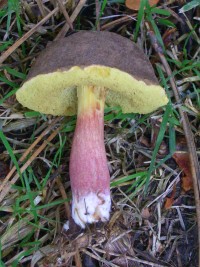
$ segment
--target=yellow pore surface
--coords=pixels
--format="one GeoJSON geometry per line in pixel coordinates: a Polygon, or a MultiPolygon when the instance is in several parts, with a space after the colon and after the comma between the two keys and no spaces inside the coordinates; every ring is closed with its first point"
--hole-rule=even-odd
{"type": "Polygon", "coordinates": [[[25,82],[21,88],[16,93],[18,101],[24,106],[28,108],[42,113],[56,115],[73,115],[77,113],[77,87],[92,86],[104,87],[106,90],[106,98],[105,102],[110,106],[121,106],[123,113],[138,113],[145,114],[153,111],[162,106],[167,105],[168,99],[163,88],[158,85],[147,85],[144,81],[138,80],[129,74],[118,69],[102,66],[95,65],[83,68],[76,66],[68,70],[62,69],[51,73],[39,75],[25,82]]]}

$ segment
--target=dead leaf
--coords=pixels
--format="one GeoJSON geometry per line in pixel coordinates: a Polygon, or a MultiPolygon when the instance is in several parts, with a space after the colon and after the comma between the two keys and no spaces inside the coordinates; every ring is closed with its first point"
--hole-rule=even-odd
{"type": "Polygon", "coordinates": [[[183,176],[182,179],[182,187],[186,192],[194,188],[193,187],[192,177],[187,176],[183,176]]]}
{"type": "Polygon", "coordinates": [[[193,184],[191,170],[189,153],[188,152],[186,139],[183,137],[181,136],[177,138],[176,151],[173,156],[173,157],[175,160],[181,171],[182,169],[183,173],[183,174],[181,182],[182,182],[182,187],[184,191],[188,191],[192,189],[193,188],[193,184]]]}
{"type": "Polygon", "coordinates": [[[175,197],[176,190],[176,186],[174,184],[173,190],[171,194],[171,196],[166,198],[165,207],[165,209],[167,209],[171,208],[172,204],[173,205],[175,197]]]}
{"type": "MultiPolygon", "coordinates": [[[[155,118],[151,118],[152,131],[151,136],[151,148],[154,149],[156,145],[158,137],[160,131],[160,127],[161,123],[160,119],[155,118]]],[[[167,155],[168,151],[168,147],[165,141],[163,140],[161,143],[161,144],[158,151],[158,155],[156,156],[161,157],[162,157],[166,155],[167,155]]]]}
{"type": "Polygon", "coordinates": [[[182,136],[178,136],[177,138],[176,147],[176,151],[183,151],[188,152],[187,144],[186,139],[182,136]]]}
{"type": "Polygon", "coordinates": [[[150,215],[151,215],[149,209],[150,208],[143,208],[141,214],[143,219],[149,219],[150,215]]]}
{"type": "MultiPolygon", "coordinates": [[[[126,256],[119,256],[112,260],[112,263],[116,265],[114,266],[125,267],[132,267],[132,266],[136,267],[140,267],[142,265],[136,261],[138,260],[133,261],[135,260],[133,259],[127,259],[126,256]]],[[[105,265],[106,267],[109,265],[105,265]]]]}
{"type": "Polygon", "coordinates": [[[173,157],[175,160],[180,169],[183,171],[184,175],[181,180],[182,184],[182,188],[186,191],[188,191],[192,189],[193,188],[193,184],[191,170],[190,162],[189,153],[185,152],[177,152],[175,153],[174,153],[173,157]]]}
{"type": "Polygon", "coordinates": [[[169,28],[171,29],[167,29],[164,33],[162,37],[163,41],[165,45],[165,47],[169,47],[176,39],[178,35],[177,29],[175,28],[169,28]]]}
{"type": "Polygon", "coordinates": [[[141,144],[148,148],[152,147],[151,146],[150,142],[148,138],[144,136],[142,136],[139,141],[140,141],[141,144]]]}
{"type": "MultiPolygon", "coordinates": [[[[181,136],[179,136],[178,138],[177,136],[176,151],[172,157],[173,157],[183,174],[181,180],[181,188],[186,192],[192,189],[193,188],[193,184],[191,170],[189,154],[188,152],[187,145],[185,138],[181,136]]],[[[165,209],[169,209],[173,204],[175,199],[176,187],[177,186],[174,186],[171,196],[166,198],[165,207],[165,209]]]]}
{"type": "Polygon", "coordinates": [[[134,255],[134,252],[132,248],[131,239],[131,235],[132,234],[128,233],[132,231],[125,231],[123,230],[119,227],[115,226],[114,228],[113,226],[111,233],[110,231],[110,236],[105,245],[105,249],[108,255],[114,253],[124,255],[134,255]]]}
{"type": "MultiPolygon", "coordinates": [[[[140,6],[141,0],[126,0],[125,4],[127,8],[134,10],[139,10],[140,6]]],[[[150,7],[151,6],[155,5],[160,1],[158,0],[149,0],[150,7]]]]}

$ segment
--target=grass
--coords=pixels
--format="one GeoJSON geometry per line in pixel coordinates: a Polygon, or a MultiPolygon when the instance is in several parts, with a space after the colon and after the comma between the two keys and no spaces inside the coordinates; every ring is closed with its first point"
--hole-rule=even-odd
{"type": "MultiPolygon", "coordinates": [[[[134,259],[134,265],[138,259],[148,260],[154,264],[177,266],[177,251],[186,257],[185,262],[190,266],[197,266],[197,252],[194,248],[196,244],[195,238],[196,224],[194,211],[182,208],[181,205],[194,206],[194,202],[192,192],[177,195],[179,208],[178,212],[164,209],[165,198],[173,189],[172,185],[178,184],[180,170],[172,158],[177,146],[176,136],[182,135],[179,113],[176,106],[181,104],[175,102],[172,93],[169,80],[161,64],[153,51],[145,31],[142,27],[144,21],[148,21],[155,33],[157,39],[171,68],[173,77],[177,80],[199,76],[199,63],[194,55],[199,40],[196,34],[198,27],[192,22],[192,29],[180,35],[173,43],[179,51],[174,55],[170,47],[166,47],[163,37],[164,32],[178,25],[168,9],[161,3],[161,7],[150,7],[146,1],[142,1],[139,12],[135,14],[137,20],[118,25],[111,29],[121,35],[143,44],[152,62],[156,73],[171,100],[167,106],[151,114],[144,115],[132,114],[123,114],[119,107],[106,107],[104,119],[105,123],[105,140],[111,174],[111,185],[113,200],[113,216],[107,227],[109,233],[102,244],[99,238],[99,233],[94,226],[88,229],[81,235],[85,238],[92,235],[92,241],[94,245],[84,244],[83,248],[95,255],[106,258],[108,254],[120,255],[125,253],[113,247],[114,253],[106,248],[114,244],[126,244],[123,238],[129,238],[125,231],[130,231],[131,238],[136,241],[129,241],[129,246],[134,248],[136,252],[127,254],[134,259]],[[154,135],[152,122],[152,118],[156,120],[158,127],[155,144],[151,144],[151,139],[154,135]],[[110,242],[109,236],[115,236],[116,228],[124,235],[115,242],[110,242]],[[167,149],[163,155],[159,154],[162,142],[166,144],[167,149]],[[156,247],[155,238],[159,241],[162,248],[160,252],[156,247]],[[180,246],[187,241],[188,253],[180,246]],[[172,251],[174,245],[173,236],[177,239],[176,250],[172,251]],[[191,40],[193,45],[189,53],[187,47],[191,40]],[[180,221],[185,224],[186,232],[180,226],[180,221]],[[158,215],[158,210],[163,218],[162,225],[158,215]],[[177,220],[177,226],[172,225],[173,220],[177,220]],[[140,233],[149,236],[144,238],[140,233]],[[155,197],[158,201],[152,202],[155,197]],[[144,209],[147,214],[144,218],[144,209]],[[97,247],[99,252],[94,252],[97,247]],[[169,231],[168,235],[163,234],[169,231]]],[[[57,123],[57,127],[62,126],[62,130],[50,141],[46,140],[56,129],[51,129],[36,146],[31,153],[38,149],[44,141],[48,144],[21,174],[20,168],[30,160],[30,153],[20,165],[19,159],[26,149],[38,138],[46,126],[52,123],[53,118],[39,113],[22,108],[17,102],[14,96],[21,83],[25,80],[30,66],[33,62],[35,57],[56,35],[65,21],[62,12],[59,12],[41,28],[47,30],[42,34],[36,32],[4,62],[0,70],[0,117],[2,127],[0,131],[0,161],[10,167],[14,166],[21,179],[17,181],[1,203],[0,210],[1,215],[0,234],[0,266],[20,266],[31,262],[29,257],[46,249],[46,257],[40,259],[41,264],[56,259],[65,260],[63,255],[71,255],[71,249],[78,247],[83,259],[85,254],[82,249],[78,230],[69,234],[68,239],[62,236],[62,228],[66,220],[65,204],[70,202],[71,196],[68,174],[69,155],[71,147],[71,142],[76,122],[75,116],[57,123]],[[3,126],[16,121],[11,117],[18,114],[23,115],[25,119],[36,118],[35,125],[27,127],[22,126],[20,130],[6,133],[2,132],[3,126]],[[59,176],[68,197],[62,196],[62,189],[57,182],[59,176]],[[54,252],[50,252],[49,245],[53,248],[54,252]],[[56,25],[58,30],[53,31],[56,25]],[[57,251],[58,246],[61,250],[57,251]]],[[[0,22],[2,26],[0,52],[4,52],[22,36],[27,30],[24,26],[34,23],[24,10],[20,1],[10,0],[7,5],[0,11],[0,22]]],[[[190,115],[191,123],[194,133],[198,132],[199,113],[194,113],[194,108],[199,112],[200,102],[200,92],[198,79],[183,83],[185,87],[182,93],[182,108],[190,115]],[[191,106],[187,105],[188,98],[191,106]]],[[[131,14],[122,1],[110,1],[102,0],[98,21],[105,24],[114,18],[99,20],[108,14],[131,14]]],[[[96,22],[93,18],[95,13],[95,4],[91,7],[86,6],[73,25],[77,29],[83,29],[92,30],[96,22]],[[84,14],[87,10],[93,14],[90,19],[84,14]]],[[[117,256],[111,256],[108,264],[118,264],[119,260],[117,256]]],[[[193,0],[192,5],[184,7],[191,10],[195,8],[196,4],[193,0]]],[[[75,263],[71,256],[66,266],[71,266],[75,263]]],[[[40,17],[33,13],[34,18],[39,21],[40,17]]],[[[34,1],[34,6],[38,12],[39,8],[34,1]]],[[[101,231],[103,226],[96,226],[101,231]]],[[[53,8],[46,3],[49,9],[53,8]]],[[[181,255],[179,260],[184,261],[181,255]]]]}
{"type": "Polygon", "coordinates": [[[0,138],[3,144],[8,152],[8,155],[9,153],[11,159],[15,166],[21,178],[21,174],[17,159],[16,158],[10,145],[2,131],[0,131],[0,138]]]}

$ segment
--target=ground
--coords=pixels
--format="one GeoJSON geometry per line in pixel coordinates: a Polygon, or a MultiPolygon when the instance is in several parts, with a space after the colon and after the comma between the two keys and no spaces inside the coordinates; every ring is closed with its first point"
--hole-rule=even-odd
{"type": "Polygon", "coordinates": [[[31,1],[5,0],[0,2],[0,86],[0,232],[1,240],[0,266],[75,266],[79,267],[116,266],[155,266],[198,267],[200,222],[199,177],[198,159],[200,146],[200,133],[199,118],[200,112],[199,65],[199,1],[160,1],[151,7],[143,0],[136,10],[129,9],[123,0],[88,1],[84,0],[56,1],[43,0],[31,1]],[[106,106],[104,118],[104,133],[108,164],[111,177],[112,206],[111,219],[107,222],[88,225],[84,231],[76,225],[70,215],[71,195],[69,172],[69,158],[76,121],[76,116],[68,117],[55,117],[30,110],[21,106],[16,99],[15,93],[25,80],[29,70],[40,53],[52,41],[72,34],[81,30],[97,30],[114,32],[137,43],[150,60],[160,84],[166,91],[170,103],[152,113],[144,115],[134,114],[123,114],[119,107],[110,108],[106,106]]]}

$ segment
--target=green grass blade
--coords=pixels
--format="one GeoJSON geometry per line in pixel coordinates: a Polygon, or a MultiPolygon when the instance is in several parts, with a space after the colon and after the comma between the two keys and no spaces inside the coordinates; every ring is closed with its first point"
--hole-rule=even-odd
{"type": "Polygon", "coordinates": [[[158,24],[163,25],[169,27],[175,28],[176,26],[174,23],[166,19],[159,18],[158,20],[158,24]]]}
{"type": "Polygon", "coordinates": [[[166,16],[170,16],[171,14],[171,12],[169,10],[157,8],[158,7],[153,7],[155,8],[151,8],[151,14],[157,14],[166,16]]]}
{"type": "Polygon", "coordinates": [[[140,26],[143,18],[144,16],[144,11],[145,7],[147,4],[147,0],[142,0],[140,3],[140,8],[138,12],[137,21],[135,29],[134,38],[134,42],[138,41],[137,40],[138,35],[140,26]]]}
{"type": "Polygon", "coordinates": [[[110,183],[111,188],[112,187],[119,186],[124,183],[135,179],[135,178],[142,177],[148,174],[146,173],[148,172],[139,172],[128,176],[126,176],[116,179],[110,183]]]}
{"type": "Polygon", "coordinates": [[[2,76],[0,76],[0,81],[1,81],[10,86],[14,88],[18,87],[17,86],[17,84],[8,80],[8,79],[2,76]]]}
{"type": "MultiPolygon", "coordinates": [[[[7,40],[9,41],[3,42],[0,46],[0,52],[2,52],[8,48],[9,46],[13,44],[13,41],[11,40],[7,40]]],[[[1,22],[0,21],[0,23],[1,23],[1,22]]]]}
{"type": "MultiPolygon", "coordinates": [[[[28,196],[30,202],[30,206],[33,211],[33,214],[35,222],[36,224],[38,221],[37,213],[34,209],[35,206],[33,196],[29,182],[30,179],[28,177],[25,171],[24,174],[24,178],[26,189],[26,193],[28,196]]],[[[30,172],[29,175],[31,175],[30,172]]]]}
{"type": "Polygon", "coordinates": [[[167,106],[166,107],[166,108],[161,125],[160,126],[160,130],[158,135],[156,144],[153,152],[151,161],[149,169],[147,174],[147,178],[145,188],[145,192],[146,192],[149,182],[152,171],[153,171],[156,160],[156,156],[157,154],[162,141],[163,140],[166,129],[166,126],[168,122],[169,117],[171,114],[171,105],[169,102],[167,106]]]}
{"type": "Polygon", "coordinates": [[[103,0],[103,2],[101,6],[100,15],[99,13],[99,17],[100,19],[104,11],[107,4],[107,0],[103,0]]]}
{"type": "Polygon", "coordinates": [[[162,37],[158,28],[156,24],[154,18],[153,20],[152,15],[150,12],[147,16],[147,19],[150,23],[153,28],[155,34],[157,39],[163,50],[164,51],[165,51],[165,47],[163,43],[162,37]]]}
{"type": "Polygon", "coordinates": [[[22,177],[18,163],[16,158],[8,141],[7,141],[6,137],[3,133],[1,129],[0,131],[0,138],[2,141],[2,142],[4,145],[10,156],[12,161],[14,164],[21,179],[22,181],[22,177]]]}
{"type": "Polygon", "coordinates": [[[29,211],[37,210],[35,211],[48,208],[59,205],[60,204],[64,204],[62,203],[68,202],[71,200],[67,198],[68,199],[63,199],[52,202],[44,205],[39,206],[35,206],[35,208],[33,208],[29,211]]]}
{"type": "Polygon", "coordinates": [[[188,11],[200,5],[200,1],[198,0],[195,0],[191,1],[182,7],[179,11],[179,13],[183,13],[188,11]]]}
{"type": "Polygon", "coordinates": [[[13,95],[17,92],[18,88],[11,90],[7,95],[0,100],[0,105],[2,105],[4,101],[13,95]]]}
{"type": "Polygon", "coordinates": [[[16,77],[24,80],[26,77],[26,75],[20,72],[19,72],[16,70],[6,66],[2,69],[6,69],[8,73],[16,77]]]}

